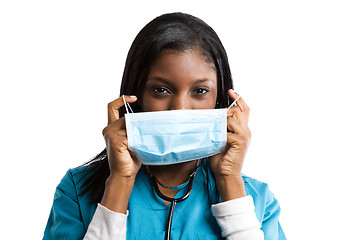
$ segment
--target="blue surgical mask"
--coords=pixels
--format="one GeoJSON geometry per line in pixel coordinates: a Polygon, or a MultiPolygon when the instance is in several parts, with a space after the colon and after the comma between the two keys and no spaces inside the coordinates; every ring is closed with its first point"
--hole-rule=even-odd
{"type": "Polygon", "coordinates": [[[214,155],[223,151],[226,145],[227,139],[227,109],[210,109],[188,110],[176,110],[133,113],[129,113],[127,104],[124,104],[128,113],[125,116],[127,137],[129,150],[145,165],[167,165],[185,162],[214,155]]]}

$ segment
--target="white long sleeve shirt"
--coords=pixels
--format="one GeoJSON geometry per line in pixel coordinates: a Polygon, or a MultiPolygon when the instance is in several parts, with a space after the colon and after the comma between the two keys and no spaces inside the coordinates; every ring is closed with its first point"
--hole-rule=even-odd
{"type": "MultiPolygon", "coordinates": [[[[211,210],[219,225],[222,231],[222,236],[229,240],[233,239],[242,240],[257,240],[264,239],[263,233],[260,229],[261,225],[256,217],[254,209],[253,198],[249,195],[244,197],[216,204],[212,205],[211,210]]],[[[99,204],[98,204],[97,208],[84,238],[84,240],[96,240],[100,239],[109,240],[122,240],[126,239],[126,229],[127,218],[130,213],[125,214],[114,212],[99,204]]]]}
{"type": "MultiPolygon", "coordinates": [[[[168,211],[163,202],[156,194],[145,173],[139,172],[129,202],[127,214],[115,213],[92,201],[89,193],[81,194],[84,188],[84,183],[91,175],[87,174],[83,167],[70,169],[65,175],[57,187],[55,192],[53,204],[45,230],[43,240],[66,239],[85,239],[89,240],[102,239],[136,239],[134,238],[145,239],[151,234],[162,235],[166,224],[166,219],[168,211]]],[[[248,239],[287,240],[279,222],[280,206],[267,184],[242,174],[247,196],[229,201],[217,203],[214,181],[208,173],[210,179],[206,180],[205,168],[200,167],[195,179],[192,193],[187,200],[176,205],[171,234],[174,239],[189,238],[203,239],[208,237],[218,239],[221,235],[228,239],[248,239]]],[[[151,235],[152,239],[159,238],[151,235]]]]}

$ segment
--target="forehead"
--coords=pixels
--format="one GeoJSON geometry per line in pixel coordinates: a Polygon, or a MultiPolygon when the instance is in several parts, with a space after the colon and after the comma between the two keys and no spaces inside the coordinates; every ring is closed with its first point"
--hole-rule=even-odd
{"type": "Polygon", "coordinates": [[[149,74],[149,78],[154,77],[164,77],[168,80],[186,80],[195,81],[201,79],[207,79],[212,82],[216,83],[217,79],[216,75],[216,71],[213,63],[208,61],[201,53],[199,50],[190,49],[182,52],[171,50],[166,50],[161,53],[159,57],[155,61],[150,68],[149,74]]]}

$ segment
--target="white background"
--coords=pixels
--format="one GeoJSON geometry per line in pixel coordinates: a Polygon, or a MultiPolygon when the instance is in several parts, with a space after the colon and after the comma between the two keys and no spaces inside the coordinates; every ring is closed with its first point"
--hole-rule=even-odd
{"type": "Polygon", "coordinates": [[[1,148],[0,189],[2,229],[0,234],[2,239],[41,239],[50,210],[55,189],[68,168],[78,166],[100,152],[105,147],[101,133],[106,123],[106,104],[118,97],[123,68],[127,52],[136,34],[149,21],[162,13],[180,11],[196,15],[204,20],[215,29],[227,50],[234,78],[236,91],[240,93],[251,108],[250,126],[253,134],[252,141],[243,170],[247,175],[269,183],[282,208],[281,222],[288,239],[358,239],[360,206],[359,147],[360,99],[359,95],[360,65],[360,9],[358,1],[248,1],[240,2],[212,1],[126,1],[57,1],[13,1],[0,2],[0,85],[1,122],[0,126],[1,148]]]}

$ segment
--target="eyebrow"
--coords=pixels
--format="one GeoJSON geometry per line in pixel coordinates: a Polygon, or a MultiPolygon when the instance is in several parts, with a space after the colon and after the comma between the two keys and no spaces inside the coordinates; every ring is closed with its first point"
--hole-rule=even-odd
{"type": "MultiPolygon", "coordinates": [[[[163,78],[159,77],[153,77],[149,79],[152,80],[156,80],[162,82],[171,86],[173,86],[173,84],[167,80],[163,78]]],[[[194,82],[193,84],[197,84],[209,81],[209,79],[205,78],[201,79],[199,79],[194,82]]]]}

